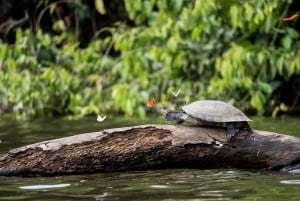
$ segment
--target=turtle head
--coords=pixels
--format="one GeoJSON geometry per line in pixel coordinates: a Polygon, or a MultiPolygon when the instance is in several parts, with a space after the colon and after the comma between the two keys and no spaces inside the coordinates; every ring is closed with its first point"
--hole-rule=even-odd
{"type": "Polygon", "coordinates": [[[167,121],[172,121],[181,122],[183,120],[182,117],[184,114],[185,113],[181,110],[174,110],[174,111],[167,109],[163,109],[162,108],[161,113],[164,117],[166,120],[167,121]]]}

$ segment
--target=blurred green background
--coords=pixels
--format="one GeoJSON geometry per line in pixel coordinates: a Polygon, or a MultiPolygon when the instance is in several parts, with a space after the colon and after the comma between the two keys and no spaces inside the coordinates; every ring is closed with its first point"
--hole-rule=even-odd
{"type": "Polygon", "coordinates": [[[157,112],[162,107],[176,108],[185,103],[203,99],[217,99],[232,103],[248,114],[276,116],[284,114],[300,114],[300,50],[299,33],[300,23],[299,18],[289,21],[281,20],[296,13],[300,10],[300,2],[296,0],[209,0],[97,0],[93,1],[73,0],[16,0],[8,1],[0,0],[0,115],[19,119],[37,118],[58,116],[77,117],[99,114],[123,115],[142,118],[157,112]],[[149,109],[145,103],[153,97],[157,98],[155,106],[149,109]],[[171,93],[179,90],[180,94],[176,97],[171,93]]]}

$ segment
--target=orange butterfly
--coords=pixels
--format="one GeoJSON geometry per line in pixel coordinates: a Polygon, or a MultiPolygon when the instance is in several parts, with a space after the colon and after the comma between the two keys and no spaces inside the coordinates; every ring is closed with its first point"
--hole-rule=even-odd
{"type": "Polygon", "coordinates": [[[153,107],[156,101],[156,100],[153,96],[152,99],[148,101],[147,102],[147,107],[151,108],[152,107],[153,107]]]}
{"type": "Polygon", "coordinates": [[[289,21],[293,20],[298,17],[298,14],[295,14],[291,16],[286,18],[283,18],[283,21],[289,21]]]}

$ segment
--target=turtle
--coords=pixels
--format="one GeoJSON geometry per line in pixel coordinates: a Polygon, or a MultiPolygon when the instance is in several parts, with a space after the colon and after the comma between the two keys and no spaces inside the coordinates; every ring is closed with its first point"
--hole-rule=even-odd
{"type": "Polygon", "coordinates": [[[192,123],[200,126],[227,127],[227,137],[230,139],[236,135],[241,129],[246,129],[252,131],[248,123],[252,119],[250,119],[242,112],[238,109],[233,106],[222,101],[212,100],[199,100],[201,101],[196,101],[186,105],[182,106],[182,110],[176,110],[162,109],[161,112],[164,116],[167,121],[175,121],[179,124],[184,122],[184,121],[192,123]]]}

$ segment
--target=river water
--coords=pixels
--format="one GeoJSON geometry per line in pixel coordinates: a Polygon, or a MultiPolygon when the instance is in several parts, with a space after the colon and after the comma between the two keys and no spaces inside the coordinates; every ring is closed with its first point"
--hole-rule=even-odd
{"type": "MultiPolygon", "coordinates": [[[[162,200],[166,201],[177,200],[189,200],[193,201],[208,200],[248,200],[254,201],[263,200],[265,201],[300,200],[300,175],[295,175],[283,173],[264,171],[249,171],[233,169],[220,169],[208,170],[186,169],[168,169],[165,170],[138,171],[69,176],[24,178],[20,177],[0,177],[0,200],[42,200],[55,200],[59,201],[72,200],[162,200]]],[[[25,122],[6,121],[2,120],[0,124],[0,155],[11,149],[40,141],[73,135],[81,133],[98,131],[105,128],[127,126],[150,123],[164,123],[161,119],[135,120],[113,119],[115,120],[107,119],[101,123],[97,122],[95,118],[86,118],[78,120],[67,120],[59,119],[31,121],[25,122]]],[[[270,118],[254,117],[251,126],[255,129],[272,131],[296,136],[300,137],[300,119],[288,117],[276,118],[270,118]]]]}

